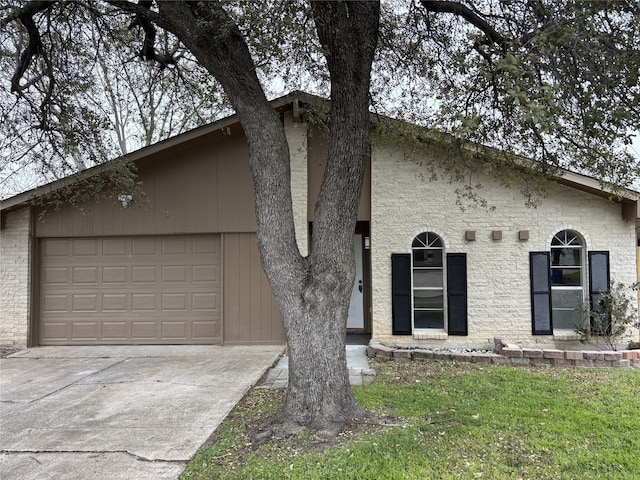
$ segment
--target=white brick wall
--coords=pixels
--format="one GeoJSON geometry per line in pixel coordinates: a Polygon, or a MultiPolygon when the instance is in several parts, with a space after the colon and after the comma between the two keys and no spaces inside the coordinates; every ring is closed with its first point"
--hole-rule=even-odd
{"type": "Polygon", "coordinates": [[[294,122],[292,118],[292,114],[288,113],[285,117],[285,131],[289,146],[291,162],[291,189],[296,238],[300,253],[304,256],[308,255],[308,234],[307,211],[308,189],[307,145],[307,124],[300,122],[294,122]]]}
{"type": "Polygon", "coordinates": [[[547,196],[537,208],[528,208],[522,195],[516,189],[506,189],[490,178],[476,175],[473,182],[483,184],[481,193],[497,209],[491,210],[479,206],[462,211],[456,203],[455,189],[461,185],[445,180],[430,182],[428,170],[404,158],[402,154],[388,146],[375,146],[372,153],[372,201],[371,242],[373,290],[373,339],[399,345],[444,346],[466,345],[479,346],[491,344],[494,336],[505,336],[511,341],[525,344],[558,343],[560,337],[532,335],[529,278],[529,251],[548,251],[553,235],[563,229],[576,230],[584,236],[588,250],[606,250],[610,252],[611,279],[629,284],[636,280],[636,240],[634,223],[623,221],[619,204],[568,187],[550,184],[547,196]],[[425,231],[435,232],[444,239],[446,252],[467,253],[468,283],[468,336],[420,339],[409,336],[393,336],[391,322],[391,253],[409,253],[412,241],[416,235],[425,231]],[[476,241],[465,241],[465,230],[476,230],[476,241]],[[529,241],[518,241],[518,230],[529,230],[529,241]],[[503,237],[498,242],[491,239],[491,230],[501,230],[503,237]]]}
{"type": "Polygon", "coordinates": [[[31,280],[30,257],[31,246],[30,229],[30,208],[24,208],[7,214],[4,226],[0,232],[0,344],[13,344],[25,346],[27,344],[30,309],[30,284],[31,280]]]}

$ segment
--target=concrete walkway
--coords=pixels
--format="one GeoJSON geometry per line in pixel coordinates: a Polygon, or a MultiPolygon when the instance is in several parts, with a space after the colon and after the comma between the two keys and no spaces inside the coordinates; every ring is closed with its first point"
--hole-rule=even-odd
{"type": "MultiPolygon", "coordinates": [[[[375,377],[375,371],[369,367],[368,358],[366,353],[367,345],[346,345],[347,365],[349,369],[349,377],[351,385],[360,385],[372,381],[375,377]]],[[[282,388],[287,386],[288,382],[288,357],[284,355],[274,367],[270,369],[264,383],[258,388],[282,388]]]]}
{"type": "Polygon", "coordinates": [[[123,480],[176,480],[189,460],[246,392],[257,382],[283,351],[283,347],[273,346],[242,347],[182,346],[125,346],[121,347],[47,347],[25,350],[0,361],[0,477],[4,480],[54,479],[123,480]]]}

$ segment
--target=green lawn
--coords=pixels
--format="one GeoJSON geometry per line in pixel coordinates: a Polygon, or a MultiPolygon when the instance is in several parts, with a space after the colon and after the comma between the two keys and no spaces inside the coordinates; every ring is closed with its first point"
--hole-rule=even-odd
{"type": "Polygon", "coordinates": [[[401,363],[373,363],[378,375],[373,384],[353,388],[361,405],[381,416],[391,416],[394,426],[375,427],[376,420],[347,429],[333,445],[323,445],[308,433],[264,445],[253,451],[250,442],[250,432],[262,420],[283,402],[283,391],[254,389],[215,433],[209,445],[198,452],[181,479],[457,479],[640,479],[640,369],[526,369],[445,362],[423,362],[401,363]]]}

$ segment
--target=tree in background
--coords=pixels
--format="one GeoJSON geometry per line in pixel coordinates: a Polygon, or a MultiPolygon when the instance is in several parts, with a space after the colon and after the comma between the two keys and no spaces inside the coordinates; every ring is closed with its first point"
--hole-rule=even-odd
{"type": "MultiPolygon", "coordinates": [[[[0,163],[0,198],[77,172],[212,121],[222,114],[231,113],[219,86],[169,32],[159,31],[155,41],[165,51],[169,52],[181,68],[170,68],[173,64],[160,68],[157,63],[140,61],[140,25],[130,16],[111,16],[107,28],[99,18],[80,16],[87,12],[70,7],[70,18],[48,27],[49,40],[59,42],[60,55],[52,56],[51,73],[55,72],[57,87],[50,90],[46,75],[34,75],[22,87],[29,92],[29,108],[20,102],[27,96],[13,97],[4,95],[0,104],[0,150],[3,154],[0,163]],[[68,56],[60,66],[52,62],[61,56],[68,56]]],[[[0,77],[5,85],[10,86],[15,73],[16,57],[29,41],[28,33],[20,29],[7,29],[0,49],[0,77]]]]}
{"type": "MultiPolygon", "coordinates": [[[[410,141],[446,144],[447,154],[438,158],[438,167],[455,180],[476,167],[500,177],[507,185],[518,180],[525,193],[536,173],[553,176],[561,166],[591,173],[608,186],[625,187],[638,178],[638,163],[625,149],[640,120],[640,88],[637,81],[640,62],[640,7],[635,0],[599,1],[568,0],[390,1],[386,3],[354,1],[174,1],[25,1],[1,10],[2,40],[16,38],[3,53],[3,68],[12,63],[12,77],[4,82],[14,97],[19,122],[32,135],[41,134],[55,148],[37,157],[43,163],[64,159],[65,148],[91,153],[98,159],[103,116],[96,115],[96,122],[73,123],[85,107],[93,119],[95,111],[78,99],[93,86],[93,79],[81,74],[101,59],[109,71],[113,44],[119,52],[129,48],[162,69],[181,69],[188,57],[199,65],[190,75],[218,80],[247,137],[254,185],[258,243],[263,266],[283,315],[290,363],[286,404],[273,423],[287,432],[302,427],[334,433],[348,419],[367,414],[357,404],[349,386],[344,347],[347,314],[354,273],[352,238],[370,142],[370,108],[418,123],[427,130],[415,130],[405,126],[393,131],[410,141]],[[296,245],[290,187],[289,152],[283,126],[266,98],[279,85],[328,94],[332,104],[326,123],[329,133],[329,154],[314,219],[314,233],[308,256],[302,257],[296,245]],[[101,39],[87,52],[78,38],[87,28],[101,39]],[[121,29],[128,22],[140,36],[121,29]],[[176,47],[189,53],[178,57],[176,47]]],[[[376,133],[383,137],[389,124],[379,122],[376,133]]]]}

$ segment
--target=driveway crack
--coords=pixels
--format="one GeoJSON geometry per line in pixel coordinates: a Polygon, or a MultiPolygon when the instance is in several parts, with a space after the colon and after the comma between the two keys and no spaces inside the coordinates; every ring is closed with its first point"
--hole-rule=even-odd
{"type": "Polygon", "coordinates": [[[40,397],[30,400],[27,402],[5,401],[8,403],[21,404],[29,404],[37,402],[63,391],[68,388],[74,386],[83,381],[93,376],[101,373],[121,364],[130,358],[125,358],[117,362],[109,365],[99,370],[97,370],[70,383],[63,386],[56,390],[50,392],[40,397]]]}
{"type": "MultiPolygon", "coordinates": [[[[175,460],[177,459],[163,459],[159,458],[155,459],[151,459],[131,452],[126,450],[0,450],[0,454],[15,455],[27,455],[50,454],[78,454],[97,455],[120,454],[125,454],[138,461],[149,463],[160,463],[183,464],[187,463],[190,459],[175,460]]],[[[37,459],[30,457],[39,463],[40,463],[37,459]]]]}

